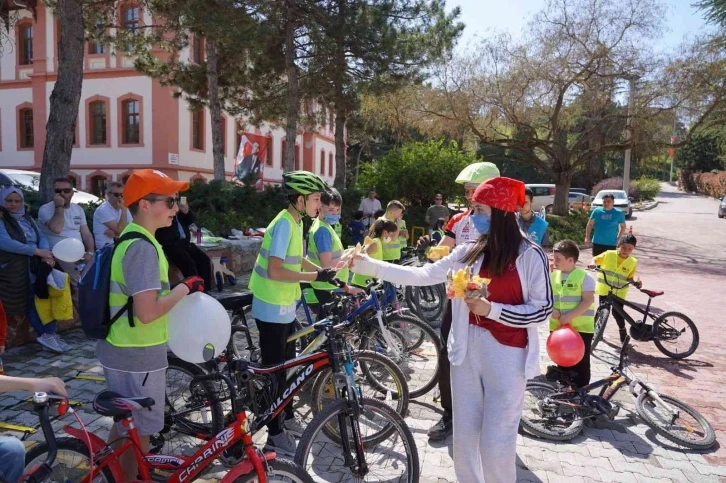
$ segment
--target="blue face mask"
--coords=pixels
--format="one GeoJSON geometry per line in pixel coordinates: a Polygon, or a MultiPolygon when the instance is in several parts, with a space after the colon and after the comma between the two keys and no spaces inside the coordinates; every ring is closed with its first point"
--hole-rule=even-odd
{"type": "Polygon", "coordinates": [[[331,225],[335,225],[336,224],[340,221],[341,215],[339,214],[329,214],[324,217],[324,221],[331,225]]]}
{"type": "Polygon", "coordinates": [[[474,226],[480,235],[488,235],[490,231],[490,220],[487,214],[473,214],[470,215],[471,221],[474,226]]]}

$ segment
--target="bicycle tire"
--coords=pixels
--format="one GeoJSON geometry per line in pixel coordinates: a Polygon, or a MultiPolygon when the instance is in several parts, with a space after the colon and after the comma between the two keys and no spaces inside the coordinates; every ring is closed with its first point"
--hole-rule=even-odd
{"type": "Polygon", "coordinates": [[[594,330],[593,337],[591,345],[591,351],[595,349],[599,342],[603,339],[604,333],[610,313],[610,308],[606,306],[600,306],[597,310],[595,315],[594,322],[594,330]]]}
{"type": "MultiPolygon", "coordinates": [[[[392,441],[396,438],[392,437],[395,430],[403,442],[407,459],[407,465],[408,474],[406,481],[410,483],[418,482],[420,477],[420,463],[416,443],[410,429],[402,418],[388,406],[378,401],[367,399],[362,399],[363,413],[374,413],[382,416],[389,422],[388,429],[375,439],[363,438],[363,445],[366,450],[375,450],[377,445],[384,440],[392,441]]],[[[315,436],[334,418],[339,415],[345,415],[351,411],[350,406],[354,402],[347,400],[339,400],[328,406],[313,419],[304,432],[298,444],[294,459],[297,464],[310,473],[308,469],[308,462],[311,454],[315,436]]],[[[386,464],[390,463],[390,455],[387,453],[386,464]]],[[[332,451],[329,441],[326,449],[332,451]]],[[[331,466],[329,461],[325,465],[331,466]]]]}
{"type": "MultiPolygon", "coordinates": [[[[280,477],[290,479],[284,481],[290,481],[294,483],[314,483],[313,478],[299,465],[291,461],[282,459],[275,459],[266,462],[267,472],[267,483],[276,483],[283,480],[275,479],[280,477]]],[[[253,483],[259,481],[257,474],[255,472],[234,479],[234,483],[253,483]]]]}
{"type": "MultiPolygon", "coordinates": [[[[664,395],[660,395],[661,399],[687,413],[696,420],[704,430],[704,435],[699,442],[695,442],[681,437],[672,430],[667,429],[662,426],[662,422],[653,417],[646,407],[647,402],[653,403],[654,399],[646,392],[642,392],[638,397],[636,401],[636,410],[645,423],[658,434],[675,443],[688,448],[701,450],[711,448],[715,443],[715,433],[709,422],[697,411],[686,404],[672,397],[664,395]]],[[[686,432],[690,432],[687,427],[686,432]]]]}
{"type": "Polygon", "coordinates": [[[660,315],[655,320],[653,324],[654,343],[659,350],[668,357],[675,359],[683,359],[693,354],[697,349],[700,342],[700,338],[698,330],[694,322],[687,316],[679,312],[671,311],[660,315]],[[666,324],[669,317],[672,318],[681,318],[689,327],[693,334],[693,340],[688,350],[682,353],[677,353],[671,351],[663,345],[663,341],[659,339],[657,335],[662,325],[666,324]]]}
{"type": "Polygon", "coordinates": [[[440,319],[443,313],[446,296],[445,288],[441,283],[433,286],[419,287],[415,287],[407,286],[405,291],[406,303],[408,307],[412,308],[415,314],[437,328],[440,326],[440,319]],[[423,292],[428,292],[433,301],[431,304],[424,305],[420,302],[423,292]]]}
{"type": "Polygon", "coordinates": [[[435,353],[426,359],[435,360],[435,368],[431,373],[430,379],[421,384],[411,384],[410,379],[407,379],[411,399],[418,398],[428,393],[436,387],[440,370],[439,361],[443,346],[439,336],[433,328],[428,324],[415,316],[408,314],[389,314],[385,316],[386,326],[400,331],[405,335],[411,335],[411,339],[406,339],[406,346],[404,349],[405,356],[409,358],[413,355],[420,356],[422,350],[421,346],[425,340],[429,340],[435,353]],[[414,330],[410,330],[408,326],[413,326],[422,332],[417,337],[414,330]],[[406,324],[402,328],[400,324],[406,324]]]}
{"type": "MultiPolygon", "coordinates": [[[[87,445],[82,440],[71,437],[62,437],[56,439],[56,444],[58,453],[64,452],[80,454],[87,462],[84,470],[81,470],[77,479],[66,478],[65,474],[62,478],[54,478],[54,481],[61,481],[65,483],[79,483],[90,472],[90,454],[87,445]]],[[[29,450],[25,456],[25,471],[29,471],[33,467],[45,461],[47,457],[48,449],[48,443],[44,441],[29,450]]],[[[113,475],[107,466],[100,472],[106,483],[116,483],[113,475]]],[[[61,459],[57,458],[52,466],[54,475],[61,459]]],[[[80,468],[76,465],[72,465],[73,473],[79,472],[80,468]]],[[[98,481],[99,474],[95,473],[94,482],[98,481]]]]}
{"type": "MultiPolygon", "coordinates": [[[[574,410],[571,417],[572,421],[569,425],[562,429],[558,430],[553,430],[544,422],[540,424],[529,418],[525,414],[524,406],[520,420],[520,427],[528,433],[543,439],[558,441],[567,441],[572,439],[579,434],[582,430],[584,422],[580,411],[574,410]]],[[[528,382],[525,389],[525,404],[527,393],[532,393],[534,389],[541,391],[542,395],[535,395],[539,411],[543,411],[541,406],[543,398],[550,395],[559,393],[557,389],[549,384],[538,382],[528,382]]],[[[557,412],[548,420],[555,420],[559,415],[561,406],[557,405],[557,412]]]]}

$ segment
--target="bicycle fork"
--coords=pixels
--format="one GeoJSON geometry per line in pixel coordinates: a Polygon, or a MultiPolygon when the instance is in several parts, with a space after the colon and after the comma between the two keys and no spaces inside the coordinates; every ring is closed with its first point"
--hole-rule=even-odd
{"type": "Polygon", "coordinates": [[[676,408],[673,407],[663,400],[658,393],[647,384],[643,382],[636,379],[630,385],[631,392],[636,398],[640,395],[635,391],[635,386],[639,385],[643,388],[648,396],[649,396],[671,414],[670,424],[673,425],[680,416],[680,411],[676,408]]]}
{"type": "Polygon", "coordinates": [[[392,338],[390,333],[384,323],[383,318],[383,313],[381,310],[377,310],[376,316],[380,330],[386,343],[388,346],[389,350],[394,355],[393,359],[397,362],[403,361],[403,354],[398,348],[394,342],[392,338]]]}
{"type": "Polygon", "coordinates": [[[344,413],[338,413],[338,421],[340,430],[343,449],[344,465],[350,468],[353,474],[357,477],[364,477],[368,472],[368,468],[365,455],[362,437],[359,424],[361,395],[360,390],[355,381],[353,370],[354,364],[349,346],[347,349],[347,360],[343,365],[345,372],[345,386],[348,396],[348,410],[344,413]],[[348,436],[348,427],[346,424],[346,418],[350,419],[350,429],[352,433],[352,441],[355,446],[355,459],[352,455],[351,440],[348,436]]]}

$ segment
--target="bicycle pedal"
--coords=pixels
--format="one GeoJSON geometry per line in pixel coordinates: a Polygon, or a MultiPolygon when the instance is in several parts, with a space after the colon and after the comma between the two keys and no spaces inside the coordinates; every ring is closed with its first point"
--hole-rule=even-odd
{"type": "Polygon", "coordinates": [[[613,404],[608,417],[609,417],[610,420],[614,420],[618,415],[621,409],[619,405],[615,404],[613,404]]]}

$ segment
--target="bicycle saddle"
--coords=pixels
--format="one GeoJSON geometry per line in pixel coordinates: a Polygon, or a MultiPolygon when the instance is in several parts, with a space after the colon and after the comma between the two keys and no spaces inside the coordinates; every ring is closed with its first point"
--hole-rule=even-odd
{"type": "Polygon", "coordinates": [[[96,413],[103,416],[116,417],[123,417],[136,410],[143,409],[149,409],[156,403],[151,397],[125,397],[113,391],[103,391],[96,396],[93,402],[93,407],[96,413]]]}
{"type": "Polygon", "coordinates": [[[646,290],[644,289],[641,291],[650,297],[657,297],[664,294],[664,291],[650,290],[646,290]]]}
{"type": "Polygon", "coordinates": [[[223,298],[217,299],[224,308],[229,311],[234,311],[243,308],[252,304],[253,293],[249,292],[251,293],[246,293],[223,298]]]}

